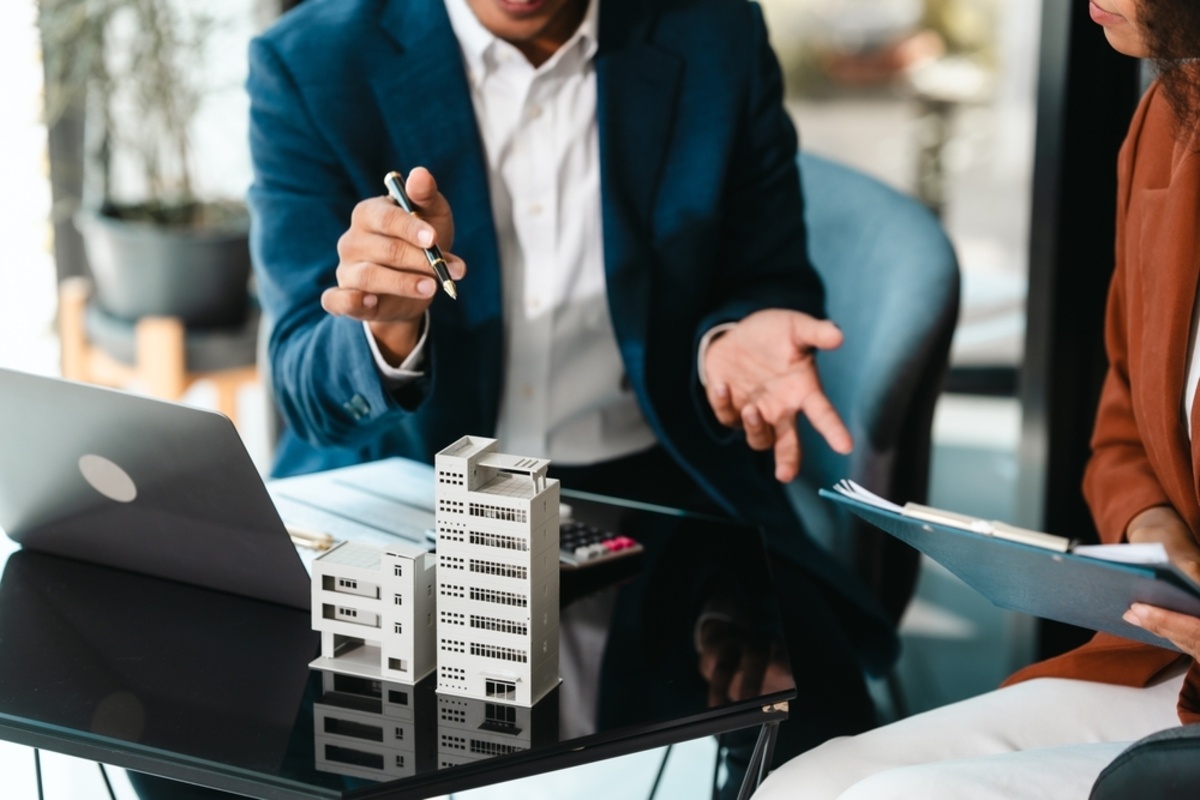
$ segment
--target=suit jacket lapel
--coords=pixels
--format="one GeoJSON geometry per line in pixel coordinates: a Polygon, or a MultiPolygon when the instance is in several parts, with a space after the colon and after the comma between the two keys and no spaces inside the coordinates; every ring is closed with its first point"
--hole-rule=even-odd
{"type": "Polygon", "coordinates": [[[641,368],[653,275],[646,266],[655,262],[652,248],[655,199],[676,110],[682,64],[679,58],[656,48],[650,41],[654,20],[644,6],[636,0],[603,0],[600,13],[599,47],[596,58],[602,199],[606,274],[610,298],[620,296],[620,303],[610,303],[616,334],[632,380],[637,387],[642,382],[641,368]]]}
{"type": "Polygon", "coordinates": [[[397,46],[397,58],[370,73],[372,87],[382,108],[392,110],[384,115],[393,144],[403,163],[396,168],[407,170],[420,165],[430,168],[453,209],[456,228],[454,252],[468,261],[470,288],[445,310],[460,316],[464,324],[472,327],[500,317],[502,309],[498,253],[484,155],[459,46],[441,0],[405,0],[385,4],[380,25],[397,46]]]}

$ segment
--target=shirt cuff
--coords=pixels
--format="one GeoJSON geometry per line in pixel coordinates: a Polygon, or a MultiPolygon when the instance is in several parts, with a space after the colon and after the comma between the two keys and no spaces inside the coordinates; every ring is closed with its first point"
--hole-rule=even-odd
{"type": "Polygon", "coordinates": [[[701,385],[707,387],[707,382],[704,364],[707,350],[710,345],[716,338],[732,329],[736,326],[737,322],[729,322],[716,325],[710,329],[705,333],[700,341],[697,352],[698,364],[698,369],[697,373],[701,385]]]}
{"type": "Polygon", "coordinates": [[[376,366],[381,375],[392,388],[400,387],[424,376],[423,368],[426,342],[429,328],[429,314],[428,309],[423,316],[420,338],[410,353],[397,368],[387,363],[367,322],[363,321],[363,329],[376,366]]]}

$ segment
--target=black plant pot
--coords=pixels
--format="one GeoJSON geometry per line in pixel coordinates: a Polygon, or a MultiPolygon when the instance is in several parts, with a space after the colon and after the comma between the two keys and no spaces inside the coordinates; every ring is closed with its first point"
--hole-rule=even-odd
{"type": "Polygon", "coordinates": [[[84,242],[94,284],[94,300],[106,313],[131,322],[146,316],[177,316],[188,328],[214,328],[236,326],[246,319],[249,309],[250,254],[248,218],[216,228],[202,229],[163,226],[147,222],[125,220],[93,211],[82,211],[74,218],[84,242]]]}

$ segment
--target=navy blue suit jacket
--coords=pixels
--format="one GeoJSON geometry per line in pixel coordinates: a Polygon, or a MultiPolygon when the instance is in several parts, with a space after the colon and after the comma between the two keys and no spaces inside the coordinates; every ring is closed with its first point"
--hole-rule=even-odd
{"type": "MultiPolygon", "coordinates": [[[[258,293],[271,324],[270,353],[273,387],[288,428],[276,472],[285,474],[398,455],[431,462],[435,453],[464,434],[493,434],[502,380],[501,275],[483,152],[462,59],[442,0],[307,0],[251,45],[251,142],[256,177],[250,195],[258,293]],[[457,303],[440,293],[432,304],[426,381],[408,397],[394,397],[382,386],[360,323],[327,315],[320,306],[320,292],[335,283],[336,244],[359,200],[383,193],[382,178],[389,170],[417,167],[429,167],[456,215],[455,251],[469,266],[457,303]]],[[[822,315],[822,286],[807,260],[795,132],[782,103],[781,77],[758,7],[743,0],[601,0],[597,79],[604,256],[611,317],[631,388],[660,443],[728,512],[767,526],[774,548],[786,550],[864,607],[861,587],[804,536],[773,473],[770,455],[751,452],[740,435],[720,427],[710,411],[696,374],[697,341],[712,326],[772,306],[822,315]]]]}

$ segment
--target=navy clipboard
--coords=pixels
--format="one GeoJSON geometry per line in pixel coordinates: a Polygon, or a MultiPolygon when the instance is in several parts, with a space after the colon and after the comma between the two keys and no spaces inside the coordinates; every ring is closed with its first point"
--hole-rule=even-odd
{"type": "Polygon", "coordinates": [[[1119,563],[1039,547],[903,515],[823,488],[819,494],[906,543],[937,562],[999,607],[1107,633],[1177,651],[1172,643],[1122,621],[1122,615],[1134,601],[1200,616],[1200,588],[1173,566],[1119,563]]]}

